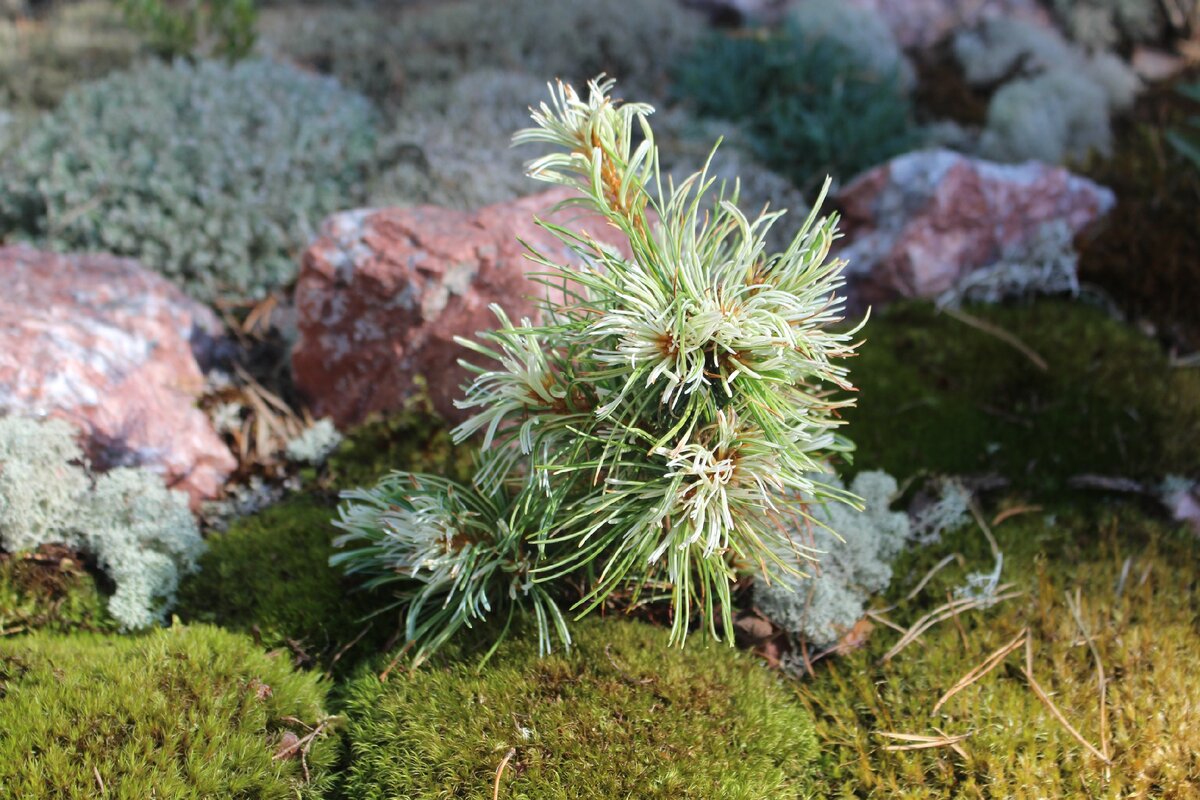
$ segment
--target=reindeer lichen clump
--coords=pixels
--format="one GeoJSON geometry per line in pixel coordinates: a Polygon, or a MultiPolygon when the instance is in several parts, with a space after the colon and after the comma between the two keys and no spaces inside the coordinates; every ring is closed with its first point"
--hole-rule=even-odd
{"type": "Polygon", "coordinates": [[[570,640],[564,607],[581,616],[619,592],[629,599],[670,598],[673,642],[682,644],[696,615],[714,636],[731,629],[731,586],[739,575],[754,570],[765,580],[797,572],[796,564],[819,556],[811,547],[811,504],[858,501],[835,482],[822,480],[830,456],[853,447],[839,432],[839,410],[853,403],[844,360],[853,353],[856,330],[838,330],[842,261],[828,257],[837,218],[816,218],[825,190],[785,252],[767,253],[764,238],[785,212],[765,210],[752,220],[737,207],[737,186],[728,192],[704,171],[663,187],[647,105],[614,101],[611,81],[592,81],[586,99],[561,82],[513,142],[545,146],[551,152],[529,164],[530,178],[576,188],[580,195],[564,204],[602,215],[628,240],[623,252],[563,226],[541,221],[583,264],[569,267],[539,252],[529,256],[544,268],[540,321],[512,321],[496,306],[499,328],[462,343],[482,364],[464,364],[476,374],[459,406],[475,414],[454,431],[458,442],[482,434],[477,473],[470,487],[432,476],[394,473],[372,489],[348,492],[337,524],[346,531],[338,544],[354,546],[333,559],[377,585],[394,584],[419,661],[463,627],[496,614],[508,619],[522,606],[535,616],[543,650],[570,640]]]}

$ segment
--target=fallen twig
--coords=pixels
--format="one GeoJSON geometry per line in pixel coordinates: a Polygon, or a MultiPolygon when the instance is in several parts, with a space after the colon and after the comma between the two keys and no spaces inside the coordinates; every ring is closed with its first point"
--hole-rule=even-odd
{"type": "Polygon", "coordinates": [[[384,670],[378,675],[380,682],[386,682],[391,672],[397,665],[407,652],[411,649],[413,643],[410,639],[400,650],[384,670]]]}
{"type": "Polygon", "coordinates": [[[286,716],[281,718],[284,721],[299,725],[309,731],[306,735],[297,739],[281,749],[272,757],[276,760],[291,758],[299,754],[304,775],[304,783],[309,783],[311,779],[310,771],[307,762],[307,758],[313,742],[332,724],[340,720],[338,716],[330,716],[320,720],[314,728],[296,717],[286,716]]]}
{"type": "Polygon", "coordinates": [[[372,627],[373,623],[368,623],[366,627],[354,638],[339,649],[332,658],[330,664],[330,669],[326,674],[330,677],[332,670],[332,666],[338,662],[342,656],[361,640],[372,627]]]}

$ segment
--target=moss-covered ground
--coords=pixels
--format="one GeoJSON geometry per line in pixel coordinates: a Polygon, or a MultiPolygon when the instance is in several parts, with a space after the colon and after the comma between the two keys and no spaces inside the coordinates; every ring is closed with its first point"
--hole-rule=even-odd
{"type": "Polygon", "coordinates": [[[344,794],[362,800],[389,798],[612,798],[797,798],[803,791],[817,747],[808,715],[780,679],[729,646],[693,641],[685,651],[668,647],[666,630],[635,622],[594,619],[574,626],[575,646],[569,655],[557,654],[538,659],[535,637],[516,635],[508,639],[481,669],[478,655],[443,658],[413,674],[393,674],[384,683],[371,671],[353,682],[346,710],[351,753],[344,794]]]}
{"type": "Polygon", "coordinates": [[[467,448],[452,447],[446,427],[430,417],[403,414],[393,419],[371,422],[351,434],[319,473],[311,475],[306,489],[275,506],[239,520],[225,533],[211,535],[198,572],[183,582],[177,612],[185,620],[211,623],[251,634],[265,647],[287,649],[299,664],[343,673],[360,658],[374,654],[400,634],[397,614],[372,616],[373,611],[388,603],[384,597],[359,590],[328,562],[338,530],[333,525],[340,490],[370,484],[391,470],[426,471],[466,478],[470,462],[467,448]]]}
{"type": "Polygon", "coordinates": [[[0,553],[0,637],[40,630],[64,633],[76,630],[111,631],[117,628],[116,622],[108,615],[106,602],[96,580],[75,553],[65,548],[45,546],[35,552],[16,554],[0,553]]]}
{"type": "Polygon", "coordinates": [[[138,798],[274,798],[321,797],[330,784],[329,766],[336,757],[337,739],[324,734],[324,688],[313,674],[294,672],[287,659],[265,655],[249,638],[206,626],[178,627],[135,636],[76,633],[70,636],[43,633],[0,640],[0,797],[28,800],[103,797],[138,798]],[[321,728],[322,735],[304,738],[321,728]]]}
{"type": "MultiPolygon", "coordinates": [[[[883,658],[902,636],[879,622],[864,648],[848,656],[817,663],[814,676],[797,684],[796,691],[817,720],[821,754],[811,796],[841,798],[1032,798],[1200,797],[1200,679],[1193,664],[1200,649],[1200,543],[1191,533],[1125,506],[1089,510],[1028,511],[994,525],[994,535],[1005,560],[1002,578],[1023,594],[985,609],[966,611],[937,624],[888,661],[883,658]],[[995,667],[935,709],[942,695],[1014,640],[1019,643],[995,667]],[[1098,755],[1073,736],[1035,692],[1024,673],[1029,655],[1034,679],[1061,714],[1098,755]],[[888,750],[915,743],[885,734],[964,738],[953,743],[912,750],[888,750]],[[1101,692],[1097,662],[1105,675],[1101,692]]],[[[888,601],[899,606],[884,617],[904,629],[947,601],[969,572],[990,571],[995,560],[980,528],[970,525],[931,548],[911,552],[902,560],[888,601]],[[939,560],[954,553],[961,557],[936,575],[911,602],[903,599],[939,560]]]]}
{"type": "MultiPolygon", "coordinates": [[[[870,320],[853,376],[861,392],[846,429],[859,446],[849,470],[883,468],[902,479],[938,474],[1000,476],[1004,485],[981,497],[984,516],[992,525],[1016,597],[942,620],[887,662],[883,657],[909,625],[947,601],[970,573],[990,571],[995,559],[983,532],[973,524],[902,557],[883,614],[860,650],[819,660],[811,676],[786,679],[724,649],[668,651],[653,640],[664,632],[639,625],[579,624],[577,653],[536,662],[527,637],[515,636],[479,671],[480,650],[462,647],[413,674],[398,660],[382,683],[399,631],[396,615],[369,617],[385,598],[362,593],[328,565],[338,490],[372,482],[391,468],[468,476],[469,451],[451,446],[444,425],[415,414],[372,423],[354,432],[324,467],[305,475],[305,490],[212,536],[200,572],[183,583],[177,612],[190,630],[229,638],[239,663],[258,665],[238,673],[212,642],[170,650],[168,638],[114,638],[102,586],[66,552],[0,559],[1,652],[53,666],[76,694],[122,670],[154,673],[147,655],[188,671],[193,688],[220,679],[244,712],[248,687],[264,668],[328,675],[314,701],[346,718],[315,763],[336,762],[329,797],[491,797],[499,770],[502,797],[1197,797],[1200,681],[1188,660],[1200,649],[1200,546],[1144,497],[1075,490],[1072,477],[1101,474],[1152,485],[1164,475],[1200,473],[1200,370],[1172,367],[1156,342],[1099,310],[1077,303],[1042,301],[1022,306],[966,309],[990,333],[919,303],[900,304],[870,320]],[[1061,714],[1111,765],[1090,752],[1041,701],[1022,672],[1027,654],[1020,643],[990,671],[933,711],[940,695],[1026,631],[1036,680],[1061,714]],[[957,553],[911,600],[905,597],[933,565],[957,553]],[[1105,672],[1105,718],[1101,724],[1096,654],[1105,672]],[[1046,363],[1043,369],[1005,338],[1014,337],[1046,363]],[[889,738],[886,734],[938,737],[944,732],[953,742],[889,738]],[[239,632],[220,635],[200,622],[239,632]],[[927,749],[889,750],[918,742],[927,749]]],[[[313,724],[317,710],[270,713],[228,734],[247,748],[229,761],[213,727],[211,786],[257,774],[246,786],[297,787],[294,761],[266,764],[284,733],[280,714],[313,724]]],[[[118,706],[130,732],[151,724],[165,743],[181,729],[162,712],[167,694],[137,712],[118,706]]],[[[72,744],[79,769],[100,764],[112,738],[88,744],[72,744]]],[[[90,705],[59,723],[103,729],[113,722],[90,705]]],[[[85,796],[64,759],[60,795],[33,786],[29,796],[85,796]]],[[[68,702],[41,678],[22,690],[43,705],[68,702]]],[[[3,682],[8,710],[18,675],[10,658],[3,682]]],[[[44,735],[68,742],[74,734],[21,728],[24,741],[44,735]]],[[[172,768],[189,769],[191,751],[179,744],[172,768]]],[[[186,796],[162,782],[159,796],[186,796]]],[[[163,692],[185,686],[167,676],[163,692]]]]}
{"type": "Polygon", "coordinates": [[[1021,306],[967,309],[969,314],[994,329],[990,334],[924,304],[900,304],[873,318],[864,329],[865,342],[851,372],[859,388],[858,407],[847,412],[847,432],[857,445],[853,469],[883,469],[903,480],[921,471],[959,475],[995,475],[1035,498],[1063,495],[1078,476],[1100,475],[1152,482],[1172,473],[1193,474],[1200,468],[1200,370],[1172,368],[1157,343],[1102,312],[1079,303],[1049,300],[1021,306]],[[1044,369],[995,332],[1015,337],[1044,361],[1044,369]]]}

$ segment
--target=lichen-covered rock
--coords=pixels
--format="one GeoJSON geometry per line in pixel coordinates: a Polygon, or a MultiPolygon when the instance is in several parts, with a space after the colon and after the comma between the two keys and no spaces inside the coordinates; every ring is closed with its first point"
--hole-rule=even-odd
{"type": "Polygon", "coordinates": [[[140,466],[160,473],[169,486],[188,492],[194,501],[216,495],[236,463],[205,415],[193,405],[204,379],[195,354],[219,332],[221,326],[209,309],[185,297],[176,287],[133,262],[104,255],[59,255],[21,247],[0,248],[0,342],[0,412],[65,419],[81,429],[86,453],[99,467],[140,466]]]}
{"type": "MultiPolygon", "coordinates": [[[[541,269],[526,258],[522,240],[552,259],[571,257],[557,240],[535,224],[535,214],[562,223],[583,213],[568,209],[549,214],[553,205],[572,196],[568,190],[556,190],[469,213],[428,206],[406,209],[357,210],[335,215],[325,222],[322,235],[305,253],[296,292],[299,338],[291,356],[297,386],[307,395],[316,416],[330,416],[340,428],[365,419],[370,413],[397,410],[417,394],[423,381],[436,410],[448,420],[462,420],[463,412],[452,405],[468,375],[456,362],[466,352],[453,341],[455,336],[473,337],[476,332],[493,328],[495,321],[487,305],[498,302],[513,319],[535,314],[533,298],[546,290],[528,277],[541,269]]],[[[597,218],[576,219],[572,225],[603,242],[617,243],[616,231],[597,218]]]]}
{"type": "Polygon", "coordinates": [[[951,290],[973,271],[992,266],[1015,248],[1029,247],[1050,223],[1062,223],[1075,235],[1113,208],[1116,199],[1111,191],[1063,169],[1036,162],[1005,166],[940,149],[905,154],[858,177],[838,194],[848,241],[840,255],[849,260],[847,275],[857,300],[876,304],[900,297],[936,297],[951,290]]]}

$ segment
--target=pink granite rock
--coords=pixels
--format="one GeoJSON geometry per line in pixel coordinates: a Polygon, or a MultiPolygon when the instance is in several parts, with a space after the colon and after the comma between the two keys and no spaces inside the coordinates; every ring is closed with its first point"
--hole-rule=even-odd
{"type": "Polygon", "coordinates": [[[104,255],[61,255],[20,247],[0,248],[0,401],[0,413],[60,417],[80,428],[84,449],[98,466],[139,465],[162,473],[168,486],[188,492],[194,503],[217,494],[237,463],[194,401],[205,383],[191,344],[217,334],[221,326],[209,309],[187,298],[175,286],[132,261],[104,255]]]}
{"type": "Polygon", "coordinates": [[[987,162],[942,149],[905,154],[860,176],[840,191],[837,200],[843,212],[842,225],[847,241],[838,254],[849,261],[846,274],[852,291],[858,301],[877,304],[899,297],[935,297],[955,287],[971,271],[992,265],[1004,254],[1031,244],[1046,224],[1065,224],[1075,235],[1109,211],[1116,202],[1112,191],[1060,168],[1035,161],[1012,165],[987,162]]]}
{"type": "MultiPolygon", "coordinates": [[[[428,206],[404,209],[358,210],[338,214],[325,221],[322,234],[305,253],[295,295],[299,338],[291,356],[297,387],[308,397],[315,417],[331,416],[339,428],[363,420],[368,414],[401,409],[423,382],[437,411],[452,422],[464,418],[454,404],[468,375],[456,362],[467,353],[454,340],[455,336],[471,337],[497,324],[487,305],[498,302],[514,321],[534,314],[533,296],[543,295],[546,289],[530,280],[528,273],[544,270],[526,259],[521,239],[553,259],[570,259],[568,249],[534,223],[534,215],[547,216],[552,205],[572,195],[569,190],[559,189],[469,213],[428,206]]],[[[547,218],[586,231],[599,241],[618,245],[620,234],[599,217],[573,209],[561,211],[547,218]]]]}
{"type": "Polygon", "coordinates": [[[988,18],[1001,16],[1018,19],[1047,27],[1053,27],[1053,21],[1049,13],[1035,0],[845,0],[848,4],[870,12],[885,22],[892,31],[901,47],[908,49],[928,48],[961,28],[973,26],[988,18]]]}

